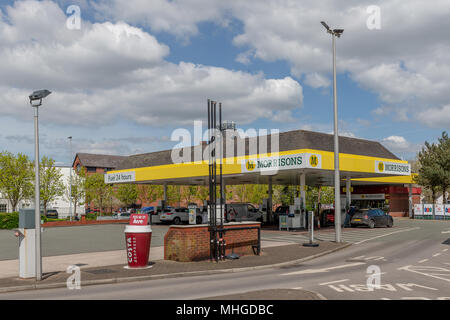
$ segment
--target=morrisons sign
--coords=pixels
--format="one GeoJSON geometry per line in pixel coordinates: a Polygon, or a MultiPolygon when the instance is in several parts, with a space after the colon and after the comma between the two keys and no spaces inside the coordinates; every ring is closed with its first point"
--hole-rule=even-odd
{"type": "Polygon", "coordinates": [[[411,168],[410,164],[392,162],[380,161],[375,161],[375,172],[380,173],[390,174],[401,175],[411,175],[411,168]]]}
{"type": "Polygon", "coordinates": [[[322,166],[321,155],[317,154],[305,153],[297,154],[285,155],[274,157],[267,157],[253,158],[242,160],[242,165],[241,170],[243,173],[252,172],[268,172],[280,170],[294,169],[307,168],[315,168],[320,169],[322,166]]]}

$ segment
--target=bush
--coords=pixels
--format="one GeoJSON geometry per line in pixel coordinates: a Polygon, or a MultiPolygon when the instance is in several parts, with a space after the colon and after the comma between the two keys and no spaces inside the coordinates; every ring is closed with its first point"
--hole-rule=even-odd
{"type": "Polygon", "coordinates": [[[12,213],[1,213],[0,216],[0,229],[11,229],[18,228],[19,224],[19,214],[18,212],[14,212],[12,213]]]}
{"type": "Polygon", "coordinates": [[[87,213],[86,216],[86,220],[95,220],[97,219],[97,215],[93,213],[87,213]]]}

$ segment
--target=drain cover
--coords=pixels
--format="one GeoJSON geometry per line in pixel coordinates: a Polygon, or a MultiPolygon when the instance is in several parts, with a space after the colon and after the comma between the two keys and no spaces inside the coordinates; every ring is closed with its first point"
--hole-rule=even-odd
{"type": "Polygon", "coordinates": [[[96,270],[85,271],[85,272],[93,274],[102,274],[111,273],[118,272],[110,269],[98,269],[96,270]]]}

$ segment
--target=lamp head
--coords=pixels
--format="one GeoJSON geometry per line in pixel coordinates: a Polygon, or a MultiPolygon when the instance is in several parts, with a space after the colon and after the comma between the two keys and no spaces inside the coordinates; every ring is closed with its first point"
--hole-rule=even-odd
{"type": "Polygon", "coordinates": [[[334,29],[333,32],[337,37],[339,37],[343,34],[344,30],[345,29],[334,29]]]}
{"type": "Polygon", "coordinates": [[[52,93],[48,90],[44,89],[45,90],[41,90],[35,91],[29,96],[30,102],[33,106],[40,106],[42,103],[42,99],[46,97],[52,93]],[[38,104],[33,104],[34,101],[39,101],[38,104]]]}
{"type": "Polygon", "coordinates": [[[330,31],[330,29],[328,25],[323,21],[321,21],[321,24],[328,30],[326,31],[330,31]]]}

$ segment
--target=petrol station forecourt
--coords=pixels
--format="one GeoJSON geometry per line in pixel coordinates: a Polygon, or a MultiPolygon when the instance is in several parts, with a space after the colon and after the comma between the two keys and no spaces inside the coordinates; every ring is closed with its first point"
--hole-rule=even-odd
{"type": "MultiPolygon", "coordinates": [[[[306,204],[305,186],[334,186],[334,158],[333,135],[303,130],[296,130],[263,136],[239,138],[234,139],[234,157],[228,157],[227,145],[223,142],[222,160],[224,185],[256,184],[268,184],[269,209],[271,207],[272,185],[300,185],[300,202],[306,204]]],[[[195,146],[128,156],[115,169],[105,174],[105,183],[130,183],[164,185],[164,197],[167,202],[166,185],[208,185],[208,159],[198,161],[195,156],[204,154],[207,143],[202,143],[195,146]],[[190,155],[191,162],[174,163],[172,159],[172,154],[190,155]]],[[[339,147],[340,185],[346,188],[346,203],[348,207],[351,202],[351,185],[395,185],[411,187],[414,182],[410,164],[406,161],[401,160],[379,142],[349,137],[339,136],[339,147]]],[[[305,205],[301,205],[302,220],[306,218],[305,205]]],[[[409,216],[411,216],[411,192],[409,198],[409,216]]]]}

